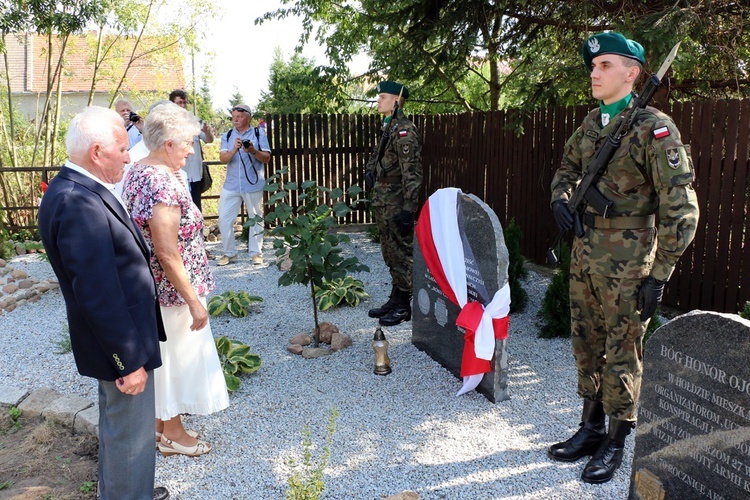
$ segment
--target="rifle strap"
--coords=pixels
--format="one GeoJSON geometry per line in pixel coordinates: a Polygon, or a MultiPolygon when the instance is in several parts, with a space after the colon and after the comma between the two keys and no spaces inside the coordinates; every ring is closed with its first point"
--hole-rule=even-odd
{"type": "Polygon", "coordinates": [[[378,177],[377,181],[381,183],[391,184],[395,184],[403,182],[402,181],[402,177],[400,176],[391,176],[387,177],[378,177]]]}
{"type": "Polygon", "coordinates": [[[655,217],[653,214],[646,216],[617,216],[606,218],[588,212],[583,215],[583,221],[586,226],[596,229],[604,229],[629,230],[655,228],[655,217]]]}

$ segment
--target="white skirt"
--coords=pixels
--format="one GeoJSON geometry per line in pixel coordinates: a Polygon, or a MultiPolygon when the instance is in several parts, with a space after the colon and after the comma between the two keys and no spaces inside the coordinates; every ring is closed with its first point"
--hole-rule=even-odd
{"type": "MultiPolygon", "coordinates": [[[[154,370],[156,413],[156,419],[167,420],[181,414],[207,415],[227,408],[229,404],[228,392],[209,323],[201,330],[191,331],[192,318],[187,305],[168,307],[160,306],[167,337],[167,342],[160,342],[162,366],[154,370]]],[[[206,307],[206,298],[200,297],[201,303],[206,307]]]]}

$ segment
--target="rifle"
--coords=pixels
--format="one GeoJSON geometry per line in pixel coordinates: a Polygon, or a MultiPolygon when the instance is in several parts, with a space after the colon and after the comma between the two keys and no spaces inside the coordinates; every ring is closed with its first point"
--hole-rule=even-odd
{"type": "MultiPolygon", "coordinates": [[[[379,145],[378,152],[374,163],[377,167],[385,153],[390,134],[389,126],[385,125],[383,131],[379,145]]],[[[371,175],[371,180],[368,180],[369,171],[365,173],[366,186],[367,190],[371,189],[375,184],[377,177],[377,168],[375,167],[371,175]]],[[[399,102],[403,92],[403,85],[398,96],[398,97],[395,101],[391,116],[391,119],[388,124],[396,117],[399,107],[399,102]]]]}
{"type": "MultiPolygon", "coordinates": [[[[615,152],[621,145],[622,140],[632,127],[640,111],[646,107],[662,82],[662,78],[673,62],[681,42],[678,42],[672,49],[656,74],[647,79],[641,94],[635,97],[634,104],[626,114],[620,117],[618,127],[609,134],[585,172],[581,181],[569,201],[568,209],[573,216],[574,224],[574,231],[577,237],[583,237],[584,231],[582,217],[588,205],[592,206],[603,218],[608,218],[613,202],[607,198],[596,189],[595,185],[604,173],[615,152]]],[[[547,255],[548,261],[554,266],[559,265],[559,260],[555,254],[555,250],[561,243],[567,232],[561,229],[552,245],[548,248],[547,255]]]]}

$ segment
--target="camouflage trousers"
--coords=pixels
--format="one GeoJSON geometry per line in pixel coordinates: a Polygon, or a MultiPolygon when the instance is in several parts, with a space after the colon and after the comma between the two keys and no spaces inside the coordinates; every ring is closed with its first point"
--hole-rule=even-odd
{"type": "Polygon", "coordinates": [[[578,393],[581,397],[596,401],[602,401],[605,413],[611,417],[621,420],[635,421],[643,368],[643,339],[648,323],[642,322],[636,308],[641,279],[614,278],[584,273],[574,261],[571,266],[570,281],[570,299],[572,346],[578,373],[578,393]]]}
{"type": "Polygon", "coordinates": [[[377,226],[379,231],[382,255],[384,260],[390,271],[392,285],[403,291],[412,292],[413,248],[414,230],[410,231],[406,236],[402,236],[398,226],[393,222],[393,218],[403,210],[400,206],[375,206],[374,208],[377,226]]]}

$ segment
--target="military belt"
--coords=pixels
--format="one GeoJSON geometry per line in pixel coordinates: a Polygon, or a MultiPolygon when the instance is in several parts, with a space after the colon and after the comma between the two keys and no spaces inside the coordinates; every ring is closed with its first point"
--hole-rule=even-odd
{"type": "Polygon", "coordinates": [[[377,178],[377,182],[388,184],[402,183],[402,177],[400,176],[393,176],[391,177],[379,177],[377,178]]]}
{"type": "Polygon", "coordinates": [[[619,230],[636,229],[646,229],[655,227],[655,215],[641,216],[617,216],[609,218],[605,218],[591,213],[584,213],[584,223],[589,227],[597,229],[615,229],[619,230]]]}

